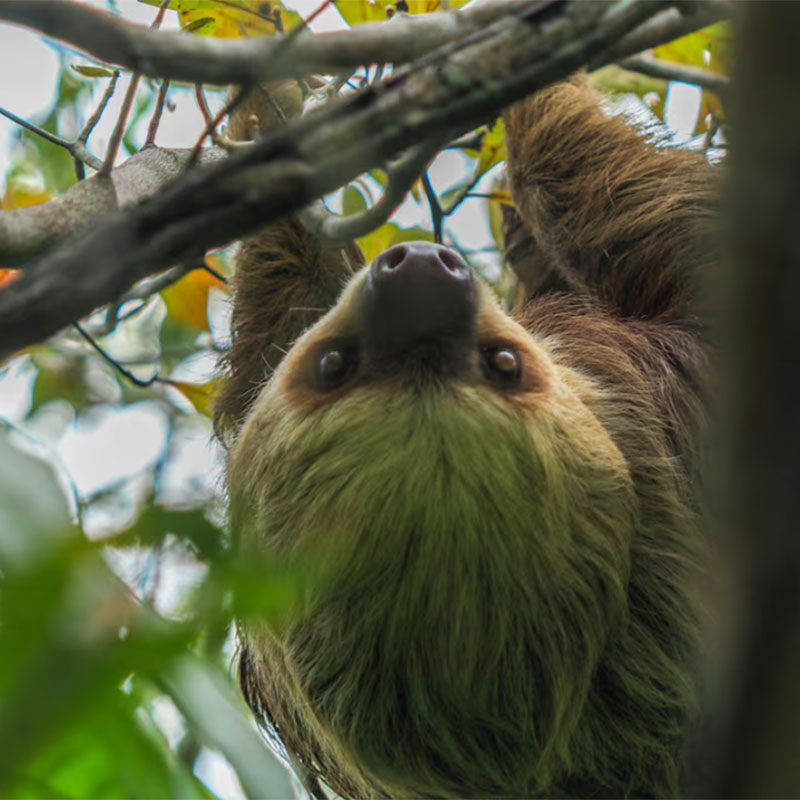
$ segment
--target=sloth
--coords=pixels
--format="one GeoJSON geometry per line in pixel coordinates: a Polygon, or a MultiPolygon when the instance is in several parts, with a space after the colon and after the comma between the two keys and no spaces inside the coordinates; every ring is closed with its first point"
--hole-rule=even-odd
{"type": "Polygon", "coordinates": [[[315,241],[295,219],[278,222],[244,245],[238,257],[229,376],[218,402],[218,426],[229,445],[228,481],[233,532],[245,559],[303,566],[298,605],[280,618],[241,620],[240,683],[256,717],[304,770],[344,797],[675,796],[685,787],[686,751],[695,727],[704,611],[699,589],[707,559],[700,497],[709,368],[702,277],[714,254],[717,175],[701,156],[659,146],[605,110],[580,76],[539,92],[506,111],[507,171],[514,206],[506,225],[506,256],[524,283],[524,299],[508,314],[455,250],[428,242],[400,242],[363,266],[355,246],[335,247],[315,241]]]}

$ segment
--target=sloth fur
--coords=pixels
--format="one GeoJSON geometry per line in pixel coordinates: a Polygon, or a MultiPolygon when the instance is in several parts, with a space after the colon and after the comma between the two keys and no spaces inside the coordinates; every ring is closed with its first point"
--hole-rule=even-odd
{"type": "Polygon", "coordinates": [[[453,368],[413,360],[390,367],[364,359],[351,379],[331,392],[320,392],[313,379],[320,343],[347,337],[365,346],[362,307],[366,274],[355,250],[321,246],[293,220],[274,225],[245,246],[239,259],[230,376],[217,408],[222,433],[232,442],[229,469],[233,527],[244,555],[306,565],[300,608],[280,622],[242,620],[241,683],[252,710],[304,768],[346,797],[673,796],[681,792],[687,741],[695,718],[701,613],[697,584],[705,564],[699,491],[707,362],[702,304],[694,284],[712,255],[716,176],[699,156],[658,147],[606,112],[579,78],[542,91],[505,113],[509,179],[516,208],[508,224],[508,258],[526,283],[527,299],[512,316],[502,310],[486,286],[478,286],[474,341],[479,345],[453,368]],[[492,384],[479,367],[479,349],[497,341],[515,349],[524,379],[513,391],[492,384]],[[330,309],[305,331],[311,316],[330,309]]]}

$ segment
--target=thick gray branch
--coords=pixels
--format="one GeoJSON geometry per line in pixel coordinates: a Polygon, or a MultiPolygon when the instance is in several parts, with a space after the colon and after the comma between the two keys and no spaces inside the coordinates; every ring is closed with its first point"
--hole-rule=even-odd
{"type": "MultiPolygon", "coordinates": [[[[0,262],[6,266],[25,266],[24,262],[83,229],[89,221],[98,219],[115,209],[124,210],[132,207],[155,194],[180,175],[190,156],[190,150],[165,150],[150,146],[142,150],[106,176],[99,174],[78,183],[63,194],[46,203],[0,213],[0,262]]],[[[201,162],[210,163],[223,157],[222,151],[210,148],[201,152],[201,162]]]]}
{"type": "Polygon", "coordinates": [[[538,1],[528,4],[531,9],[497,23],[463,43],[449,45],[414,66],[398,72],[384,84],[325,107],[288,125],[268,138],[213,165],[194,169],[145,203],[99,220],[91,229],[36,261],[0,293],[0,358],[49,335],[106,302],[112,301],[142,277],[203,253],[207,248],[228,242],[293,211],[416,144],[467,131],[530,92],[567,75],[608,51],[610,44],[664,8],[655,0],[584,3],[576,0],[542,6],[538,1]]]}
{"type": "Polygon", "coordinates": [[[0,19],[26,26],[63,41],[107,63],[121,66],[145,75],[193,82],[222,84],[272,80],[316,73],[333,73],[375,63],[406,63],[448,42],[476,32],[508,14],[530,4],[530,0],[491,0],[460,11],[444,12],[423,16],[396,15],[389,23],[370,23],[345,31],[315,35],[306,31],[291,39],[271,37],[244,39],[220,39],[151,29],[131,23],[105,12],[71,0],[0,0],[0,19]]]}
{"type": "Polygon", "coordinates": [[[588,65],[593,69],[620,60],[678,38],[694,31],[730,17],[733,8],[723,0],[698,0],[697,2],[681,4],[683,8],[689,9],[692,13],[683,13],[675,8],[667,8],[611,46],[609,50],[603,53],[601,60],[594,60],[588,65]]]}

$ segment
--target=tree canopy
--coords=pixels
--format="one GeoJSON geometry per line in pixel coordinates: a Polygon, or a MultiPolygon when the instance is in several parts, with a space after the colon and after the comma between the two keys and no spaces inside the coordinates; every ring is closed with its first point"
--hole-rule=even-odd
{"type": "MultiPolygon", "coordinates": [[[[0,217],[0,395],[7,394],[8,419],[0,421],[0,790],[2,796],[289,796],[294,780],[252,727],[232,680],[233,618],[243,613],[280,614],[298,590],[292,575],[257,572],[231,552],[225,528],[220,448],[209,443],[218,361],[227,343],[226,297],[233,242],[290,212],[322,238],[358,241],[368,260],[395,242],[421,238],[451,245],[508,300],[519,288],[503,252],[503,212],[511,202],[502,177],[505,149],[500,111],[508,104],[580,68],[668,146],[703,147],[718,161],[727,149],[732,37],[727,3],[710,0],[686,3],[559,0],[331,0],[315,3],[244,0],[142,0],[135,16],[150,13],[151,26],[130,21],[132,2],[83,3],[72,0],[0,0],[0,25],[22,26],[48,38],[60,58],[53,104],[31,120],[0,106],[17,131],[5,162],[0,217]],[[246,87],[288,78],[302,79],[308,112],[245,148],[226,138],[224,121],[246,87]],[[68,431],[104,429],[91,478],[77,485],[74,470],[59,463],[68,431]],[[154,446],[128,470],[116,469],[118,441],[132,448],[138,429],[113,433],[115,418],[153,429],[154,446]],[[695,108],[683,141],[669,140],[674,97],[686,83],[694,87],[695,108]],[[164,118],[189,105],[196,109],[196,126],[179,146],[162,145],[164,118]],[[466,232],[465,210],[484,217],[485,241],[476,244],[466,232]],[[340,30],[314,32],[325,14],[340,30]]],[[[36,64],[19,63],[19,74],[0,81],[23,80],[36,64]]]]}

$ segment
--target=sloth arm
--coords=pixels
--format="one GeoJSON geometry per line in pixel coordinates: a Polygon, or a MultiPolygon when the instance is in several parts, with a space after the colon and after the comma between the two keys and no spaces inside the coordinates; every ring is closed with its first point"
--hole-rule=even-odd
{"type": "MultiPolygon", "coordinates": [[[[334,305],[345,283],[361,265],[362,256],[355,243],[343,246],[324,243],[308,233],[295,217],[291,217],[267,226],[242,244],[234,259],[235,272],[232,281],[233,306],[231,323],[232,341],[225,358],[226,378],[216,402],[215,413],[218,434],[236,432],[261,388],[298,336],[334,305]]],[[[299,85],[293,80],[251,90],[245,101],[237,106],[226,129],[227,136],[237,141],[252,138],[256,124],[261,135],[283,123],[279,116],[290,117],[300,113],[302,101],[299,85]],[[281,108],[281,115],[276,114],[275,107],[281,108]]]]}
{"type": "MultiPolygon", "coordinates": [[[[702,155],[658,146],[619,118],[604,112],[595,93],[580,75],[547,88],[512,106],[505,114],[509,182],[516,209],[530,237],[520,236],[518,220],[510,219],[512,242],[529,263],[537,263],[540,276],[550,271],[558,276],[547,280],[547,285],[588,292],[619,316],[674,321],[703,315],[694,281],[713,257],[718,186],[717,170],[709,166],[702,155]]],[[[529,285],[530,276],[522,275],[530,296],[537,288],[529,285]]],[[[507,252],[514,266],[513,252],[507,252]]]]}

